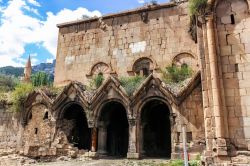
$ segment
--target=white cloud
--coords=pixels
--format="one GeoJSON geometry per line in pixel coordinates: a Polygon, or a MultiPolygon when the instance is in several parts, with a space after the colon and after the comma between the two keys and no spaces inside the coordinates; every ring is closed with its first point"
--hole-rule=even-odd
{"type": "Polygon", "coordinates": [[[30,57],[37,57],[39,55],[36,53],[32,53],[31,52],[30,57]]]}
{"type": "Polygon", "coordinates": [[[35,0],[27,0],[28,3],[38,7],[42,6],[40,4],[40,3],[35,0]]]}
{"type": "Polygon", "coordinates": [[[101,16],[101,14],[99,11],[95,11],[91,12],[84,8],[79,8],[73,11],[68,9],[64,9],[59,12],[60,13],[54,14],[52,12],[48,12],[47,15],[47,19],[43,24],[42,28],[38,32],[40,35],[40,37],[38,38],[42,39],[43,43],[42,45],[55,57],[56,55],[57,42],[58,34],[58,29],[56,26],[56,24],[70,21],[79,19],[83,16],[81,15],[86,15],[90,17],[97,16],[101,16]],[[48,35],[48,31],[49,33],[51,35],[48,35]]]}
{"type": "Polygon", "coordinates": [[[40,16],[40,15],[37,9],[33,8],[29,6],[24,6],[24,10],[25,8],[26,10],[39,16],[40,16]]]}
{"type": "Polygon", "coordinates": [[[53,60],[55,59],[51,58],[52,59],[48,58],[46,61],[46,63],[53,63],[53,60]]]}
{"type": "MultiPolygon", "coordinates": [[[[91,16],[89,17],[102,15],[100,12],[96,11],[91,12],[84,8],[79,8],[75,10],[64,9],[54,15],[52,12],[47,12],[47,17],[44,22],[38,18],[33,17],[24,13],[24,10],[39,14],[37,9],[29,7],[29,3],[35,5],[37,1],[31,0],[10,0],[6,6],[1,8],[0,13],[0,47],[1,45],[0,54],[0,66],[12,65],[15,66],[22,66],[24,63],[20,60],[21,56],[25,53],[25,46],[28,44],[34,44],[43,46],[46,49],[55,57],[56,55],[57,40],[58,34],[58,29],[55,24],[75,20],[80,18],[84,15],[91,16]]],[[[32,60],[35,62],[37,60],[32,60]]]]}
{"type": "Polygon", "coordinates": [[[145,3],[145,0],[137,0],[137,2],[143,4],[141,3],[145,3]]]}
{"type": "MultiPolygon", "coordinates": [[[[31,58],[31,62],[32,66],[37,65],[39,61],[37,58],[31,58]]],[[[26,59],[26,61],[27,61],[27,60],[26,59]]]]}

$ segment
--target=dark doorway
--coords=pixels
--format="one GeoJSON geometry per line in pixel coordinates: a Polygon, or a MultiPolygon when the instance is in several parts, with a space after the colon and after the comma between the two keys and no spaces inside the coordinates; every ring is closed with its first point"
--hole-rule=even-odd
{"type": "Polygon", "coordinates": [[[143,125],[143,144],[142,142],[143,147],[142,147],[145,154],[144,155],[151,157],[171,157],[171,129],[170,120],[169,118],[170,112],[166,104],[158,100],[154,100],[149,102],[143,107],[141,117],[141,125],[143,125]]]}
{"type": "Polygon", "coordinates": [[[125,157],[127,153],[128,149],[128,122],[125,107],[124,109],[123,105],[117,102],[110,102],[105,105],[102,110],[101,117],[101,121],[103,121],[107,123],[107,149],[108,155],[115,156],[125,157]]]}
{"type": "Polygon", "coordinates": [[[80,105],[76,104],[73,104],[67,108],[64,114],[64,119],[69,120],[71,120],[73,126],[68,133],[67,138],[70,143],[74,144],[74,146],[79,148],[80,149],[90,150],[91,140],[91,130],[88,128],[87,119],[83,109],[80,105]]]}

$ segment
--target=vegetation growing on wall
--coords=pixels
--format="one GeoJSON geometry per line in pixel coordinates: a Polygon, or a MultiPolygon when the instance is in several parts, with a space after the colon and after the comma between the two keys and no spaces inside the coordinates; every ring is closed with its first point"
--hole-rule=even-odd
{"type": "Polygon", "coordinates": [[[193,72],[191,68],[188,65],[184,64],[180,67],[175,65],[168,66],[163,70],[162,71],[162,80],[166,83],[180,83],[188,78],[190,78],[191,77],[193,72]]]}
{"type": "Polygon", "coordinates": [[[15,88],[15,89],[12,93],[13,110],[14,111],[18,112],[22,110],[24,102],[29,94],[30,93],[33,91],[34,91],[34,86],[32,84],[28,83],[20,83],[22,84],[18,84],[15,88]]]}
{"type": "Polygon", "coordinates": [[[104,77],[102,73],[101,73],[97,75],[96,75],[91,79],[90,84],[90,89],[98,89],[102,84],[104,80],[104,77]]]}
{"type": "Polygon", "coordinates": [[[189,0],[189,12],[190,16],[204,15],[206,10],[207,4],[207,0],[189,0]]]}
{"type": "Polygon", "coordinates": [[[192,37],[192,38],[196,43],[197,41],[197,24],[198,20],[197,17],[200,16],[205,16],[206,12],[207,2],[207,0],[189,0],[189,9],[190,21],[190,25],[189,32],[192,37]]]}
{"type": "Polygon", "coordinates": [[[141,76],[140,76],[136,75],[138,76],[126,77],[122,77],[119,79],[122,87],[123,87],[129,96],[131,96],[133,93],[140,85],[145,79],[145,77],[141,76]]]}

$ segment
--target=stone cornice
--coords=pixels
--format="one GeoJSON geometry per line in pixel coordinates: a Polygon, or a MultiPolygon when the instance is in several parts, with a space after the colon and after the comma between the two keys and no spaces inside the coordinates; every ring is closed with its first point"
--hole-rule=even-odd
{"type": "Polygon", "coordinates": [[[101,20],[112,18],[124,16],[134,14],[138,14],[143,12],[147,12],[157,10],[164,8],[169,8],[177,6],[177,3],[175,2],[168,2],[170,3],[166,3],[154,5],[149,5],[134,9],[130,10],[128,10],[121,12],[110,14],[105,15],[101,17],[95,17],[83,20],[78,20],[64,23],[58,24],[57,25],[58,28],[61,28],[73,25],[76,25],[82,23],[86,23],[98,21],[101,18],[103,19],[101,20]]]}

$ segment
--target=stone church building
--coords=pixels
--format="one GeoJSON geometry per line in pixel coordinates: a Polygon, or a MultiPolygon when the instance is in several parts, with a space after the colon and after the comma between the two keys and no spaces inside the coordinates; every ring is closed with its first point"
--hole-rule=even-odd
{"type": "Polygon", "coordinates": [[[36,91],[29,95],[25,103],[25,109],[22,115],[22,124],[18,131],[16,144],[19,153],[32,157],[45,156],[75,155],[80,154],[96,157],[108,156],[125,157],[133,159],[148,157],[183,158],[183,151],[182,126],[186,126],[186,133],[189,157],[194,159],[201,155],[205,165],[212,165],[250,164],[250,29],[249,6],[250,0],[208,0],[207,13],[197,21],[195,41],[189,34],[190,20],[187,1],[153,4],[136,9],[108,15],[64,23],[58,25],[59,30],[54,85],[58,87],[64,87],[62,92],[56,96],[51,96],[41,90],[36,91]],[[162,81],[161,72],[168,64],[187,65],[193,69],[194,73],[192,77],[184,87],[174,91],[162,81]],[[131,94],[127,93],[119,81],[119,77],[127,77],[137,75],[142,75],[146,77],[142,84],[131,94]],[[105,79],[101,86],[95,90],[90,90],[87,86],[92,78],[101,73],[105,79]]]}

